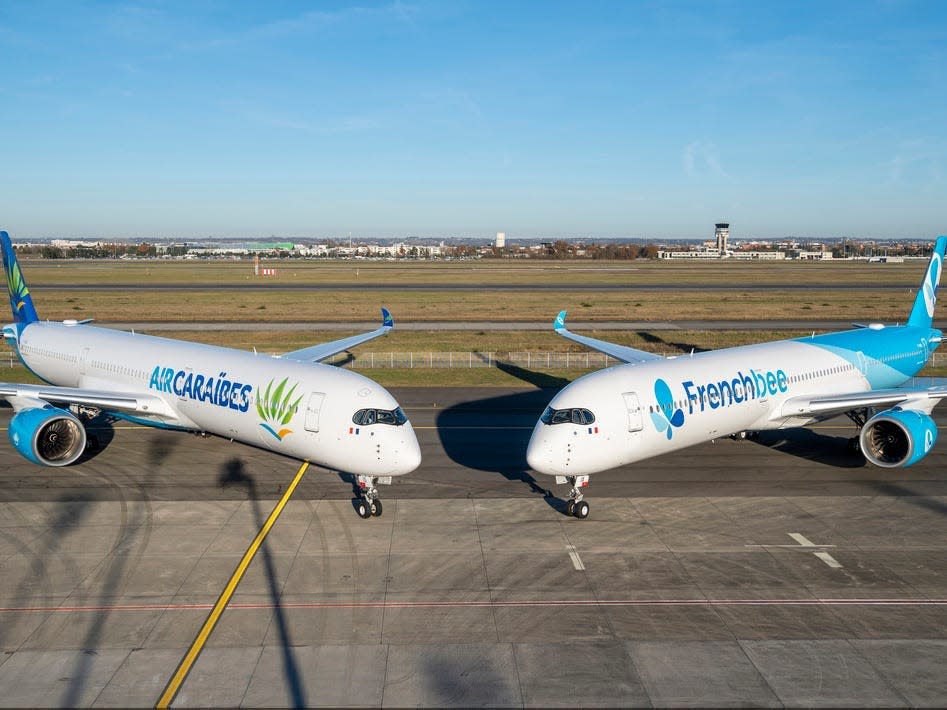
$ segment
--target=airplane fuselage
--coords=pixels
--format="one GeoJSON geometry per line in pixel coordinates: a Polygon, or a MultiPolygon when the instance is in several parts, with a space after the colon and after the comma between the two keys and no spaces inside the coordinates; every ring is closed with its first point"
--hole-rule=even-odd
{"type": "Polygon", "coordinates": [[[565,387],[551,401],[545,415],[535,426],[526,457],[534,470],[551,475],[566,476],[587,475],[743,431],[803,426],[819,419],[815,415],[787,416],[785,402],[798,396],[858,392],[899,386],[919,371],[939,344],[940,332],[933,328],[905,327],[875,327],[727,349],[604,369],[585,376],[565,387]]]}
{"type": "Polygon", "coordinates": [[[26,366],[42,380],[57,386],[145,394],[160,397],[168,407],[165,413],[117,416],[151,426],[207,432],[350,473],[378,476],[402,475],[416,469],[421,457],[411,422],[356,424],[352,416],[364,411],[400,412],[398,403],[383,387],[363,376],[341,368],[213,346],[77,324],[38,321],[27,324],[14,324],[19,336],[13,343],[26,366]]]}

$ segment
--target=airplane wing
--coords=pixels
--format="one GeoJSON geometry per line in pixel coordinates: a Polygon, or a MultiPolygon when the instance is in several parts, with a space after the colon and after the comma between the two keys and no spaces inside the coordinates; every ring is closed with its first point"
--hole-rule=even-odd
{"type": "Polygon", "coordinates": [[[21,409],[16,400],[36,401],[53,404],[80,405],[106,410],[156,415],[177,419],[175,413],[160,397],[132,392],[125,393],[121,392],[55,386],[51,385],[36,385],[13,383],[0,383],[0,397],[11,402],[15,409],[21,409]]]}
{"type": "Polygon", "coordinates": [[[565,325],[566,311],[562,310],[557,316],[553,325],[554,330],[557,334],[586,346],[594,350],[600,351],[625,363],[639,363],[664,359],[662,356],[649,352],[615,344],[609,342],[575,334],[566,329],[565,325]]]}
{"type": "Polygon", "coordinates": [[[902,387],[843,394],[819,395],[808,395],[790,398],[784,402],[777,418],[838,413],[869,407],[886,406],[894,406],[908,402],[919,404],[922,408],[933,407],[940,399],[947,398],[947,384],[938,384],[930,387],[902,387]]]}
{"type": "Polygon", "coordinates": [[[280,356],[281,358],[307,362],[317,362],[367,341],[387,334],[394,326],[391,314],[386,308],[381,308],[383,319],[382,327],[370,332],[289,352],[280,356]]]}

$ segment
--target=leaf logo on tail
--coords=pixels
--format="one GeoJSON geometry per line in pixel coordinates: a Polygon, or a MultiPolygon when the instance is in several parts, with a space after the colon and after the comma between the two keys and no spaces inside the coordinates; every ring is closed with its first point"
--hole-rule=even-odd
{"type": "Polygon", "coordinates": [[[25,305],[25,298],[30,294],[23,278],[18,264],[15,261],[8,265],[7,272],[7,282],[11,303],[17,312],[25,305]]]}
{"type": "Polygon", "coordinates": [[[302,398],[302,394],[294,400],[293,396],[299,383],[293,385],[291,389],[285,392],[288,378],[284,378],[274,389],[275,380],[271,380],[266,387],[258,397],[256,403],[257,412],[262,421],[260,426],[280,441],[293,431],[285,426],[292,418],[302,398]]]}
{"type": "Polygon", "coordinates": [[[674,428],[678,428],[683,425],[685,417],[682,409],[675,407],[673,396],[669,387],[662,378],[655,381],[654,391],[658,406],[658,412],[651,412],[651,418],[658,432],[665,432],[668,440],[672,438],[674,428]]]}

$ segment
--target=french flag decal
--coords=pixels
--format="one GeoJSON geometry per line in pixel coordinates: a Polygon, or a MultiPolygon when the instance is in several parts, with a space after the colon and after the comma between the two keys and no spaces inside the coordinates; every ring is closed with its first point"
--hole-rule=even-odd
{"type": "Polygon", "coordinates": [[[349,432],[347,432],[351,435],[359,435],[360,430],[359,428],[349,427],[349,432]]]}
{"type": "Polygon", "coordinates": [[[591,434],[597,434],[599,433],[599,429],[596,425],[595,427],[588,427],[588,433],[591,434]]]}

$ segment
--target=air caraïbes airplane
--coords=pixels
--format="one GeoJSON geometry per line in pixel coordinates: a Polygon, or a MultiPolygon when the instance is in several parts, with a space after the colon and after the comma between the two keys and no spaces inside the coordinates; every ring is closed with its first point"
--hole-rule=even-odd
{"type": "Polygon", "coordinates": [[[802,426],[845,413],[861,431],[852,443],[871,463],[888,468],[911,466],[929,453],[938,434],[930,412],[947,393],[947,386],[917,387],[903,386],[921,369],[942,341],[941,331],[931,327],[947,241],[947,236],[937,238],[932,256],[905,326],[887,326],[875,323],[852,330],[666,358],[651,353],[571,333],[565,326],[565,310],[554,321],[554,332],[626,363],[584,375],[557,393],[535,426],[528,446],[527,461],[533,470],[556,477],[557,484],[571,484],[567,512],[583,519],[590,513],[582,492],[592,474],[724,436],[744,437],[749,432],[802,426]]]}
{"type": "Polygon", "coordinates": [[[274,356],[96,327],[85,321],[52,322],[39,320],[7,232],[1,231],[0,244],[14,322],[3,327],[3,336],[26,367],[47,385],[0,383],[0,394],[14,409],[8,432],[13,447],[31,463],[49,466],[67,466],[81,457],[90,441],[84,422],[98,412],[147,426],[213,434],[355,475],[361,494],[356,510],[363,519],[383,513],[376,486],[418,468],[421,450],[410,422],[394,397],[378,384],[355,372],[318,363],[326,358],[391,331],[393,320],[384,308],[382,326],[370,332],[274,356]]]}

